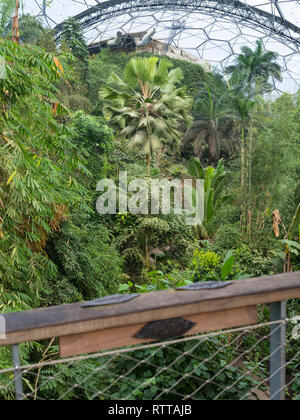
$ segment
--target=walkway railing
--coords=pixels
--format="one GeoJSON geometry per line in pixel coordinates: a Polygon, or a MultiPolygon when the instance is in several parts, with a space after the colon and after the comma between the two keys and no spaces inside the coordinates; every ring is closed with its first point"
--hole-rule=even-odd
{"type": "Polygon", "coordinates": [[[12,346],[12,356],[13,366],[0,370],[0,399],[99,399],[104,400],[133,399],[137,400],[242,399],[269,399],[273,400],[300,399],[300,321],[297,313],[288,316],[286,312],[286,300],[300,298],[300,272],[237,281],[220,288],[193,290],[174,290],[131,296],[125,295],[87,303],[79,303],[4,315],[5,327],[5,336],[0,337],[0,346],[12,346]],[[30,342],[31,356],[37,352],[34,342],[48,340],[43,355],[29,366],[24,360],[21,364],[19,348],[30,342]]]}

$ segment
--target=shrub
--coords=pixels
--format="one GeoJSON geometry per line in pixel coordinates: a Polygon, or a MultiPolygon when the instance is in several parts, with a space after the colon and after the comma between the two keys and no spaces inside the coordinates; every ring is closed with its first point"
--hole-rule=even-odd
{"type": "Polygon", "coordinates": [[[257,247],[252,247],[251,243],[248,245],[244,244],[235,251],[235,254],[238,265],[247,272],[251,272],[254,276],[259,277],[265,275],[271,275],[281,271],[282,266],[283,256],[283,252],[280,250],[272,249],[268,250],[267,254],[264,253],[263,250],[257,247]]]}
{"type": "Polygon", "coordinates": [[[78,145],[83,146],[90,152],[96,151],[99,153],[108,153],[112,150],[114,143],[114,138],[112,129],[99,117],[87,115],[82,111],[75,112],[73,119],[73,126],[75,130],[75,140],[78,145]]]}
{"type": "Polygon", "coordinates": [[[215,241],[214,242],[216,246],[216,247],[226,250],[235,249],[242,245],[243,240],[243,236],[241,232],[240,227],[239,225],[223,225],[218,231],[215,237],[215,241]]]}
{"type": "Polygon", "coordinates": [[[220,262],[220,258],[215,252],[209,251],[207,252],[199,250],[195,250],[192,262],[195,271],[194,278],[195,282],[200,281],[212,281],[216,280],[217,272],[219,270],[220,262]]]}
{"type": "Polygon", "coordinates": [[[109,232],[104,226],[91,223],[82,224],[78,226],[70,222],[63,224],[62,232],[54,235],[51,241],[48,245],[48,254],[59,269],[56,283],[59,289],[51,293],[51,304],[55,304],[64,303],[71,300],[78,301],[80,295],[84,300],[92,299],[116,293],[118,289],[122,272],[121,267],[123,261],[112,244],[109,232]]]}

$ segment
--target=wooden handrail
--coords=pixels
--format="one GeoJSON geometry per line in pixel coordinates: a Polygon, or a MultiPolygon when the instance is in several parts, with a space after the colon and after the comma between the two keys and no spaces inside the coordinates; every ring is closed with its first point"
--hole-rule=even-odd
{"type": "Polygon", "coordinates": [[[109,329],[139,325],[158,320],[164,320],[176,317],[206,316],[215,313],[223,313],[241,308],[248,308],[259,304],[263,304],[286,300],[300,297],[300,272],[291,273],[236,281],[231,285],[220,289],[196,291],[179,291],[171,290],[144,294],[126,303],[90,308],[83,308],[81,303],[70,304],[28,311],[5,314],[6,328],[6,340],[0,340],[0,346],[57,337],[63,337],[109,329]]]}

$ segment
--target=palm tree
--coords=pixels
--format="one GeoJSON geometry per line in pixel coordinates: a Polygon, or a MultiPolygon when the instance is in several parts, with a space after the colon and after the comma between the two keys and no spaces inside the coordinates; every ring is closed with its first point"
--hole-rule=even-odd
{"type": "Polygon", "coordinates": [[[225,72],[231,76],[229,82],[235,94],[235,105],[240,115],[241,124],[241,183],[244,202],[242,206],[242,212],[244,215],[247,193],[250,201],[252,163],[251,161],[253,134],[253,127],[250,121],[251,115],[251,111],[255,103],[255,97],[262,94],[272,91],[273,85],[269,82],[270,78],[280,81],[282,80],[281,74],[282,70],[280,66],[276,61],[278,57],[277,53],[269,51],[265,51],[261,40],[256,40],[256,49],[254,50],[246,46],[242,47],[241,53],[237,58],[234,64],[228,67],[225,72]],[[248,167],[248,185],[246,184],[247,172],[248,167]]]}
{"type": "Polygon", "coordinates": [[[192,120],[191,114],[192,98],[187,95],[185,87],[178,87],[184,76],[179,68],[168,70],[173,66],[166,59],[150,58],[133,58],[127,65],[121,78],[114,73],[110,75],[106,85],[100,89],[100,96],[103,101],[103,113],[106,119],[110,121],[112,125],[120,131],[121,136],[129,140],[129,146],[138,147],[147,155],[147,166],[150,167],[153,155],[161,146],[162,142],[169,143],[174,142],[178,144],[182,135],[178,128],[181,123],[190,124],[192,120]]]}
{"type": "Polygon", "coordinates": [[[41,40],[45,35],[47,31],[43,26],[42,22],[39,19],[27,14],[21,16],[19,20],[20,32],[20,37],[21,43],[25,44],[38,45],[41,40]]]}
{"type": "Polygon", "coordinates": [[[237,80],[243,85],[244,89],[248,89],[248,94],[252,96],[256,93],[262,93],[272,90],[272,86],[269,82],[269,79],[272,78],[279,81],[283,81],[281,74],[282,70],[280,66],[276,61],[278,58],[278,54],[271,51],[265,51],[261,40],[256,40],[256,49],[254,50],[247,46],[241,47],[241,54],[236,59],[235,63],[225,69],[225,72],[230,75],[232,84],[236,84],[237,80]],[[253,90],[253,83],[260,91],[253,90]]]}
{"type": "Polygon", "coordinates": [[[197,156],[201,158],[204,153],[208,151],[209,161],[209,165],[216,164],[220,158],[221,150],[223,150],[230,154],[237,150],[236,135],[235,131],[236,125],[235,121],[238,117],[232,106],[232,93],[230,89],[226,88],[221,91],[214,86],[214,88],[205,83],[197,96],[195,103],[194,116],[194,122],[192,126],[185,135],[185,142],[193,142],[194,151],[197,156]]]}

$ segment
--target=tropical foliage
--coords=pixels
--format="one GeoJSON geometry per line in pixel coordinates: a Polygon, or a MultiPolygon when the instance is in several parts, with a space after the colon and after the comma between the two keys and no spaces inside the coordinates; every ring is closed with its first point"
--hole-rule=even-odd
{"type": "Polygon", "coordinates": [[[257,48],[253,51],[249,46],[243,46],[241,49],[241,53],[236,59],[236,63],[226,68],[226,74],[231,75],[233,84],[239,82],[240,86],[248,92],[248,96],[252,94],[251,89],[255,84],[255,94],[272,90],[273,85],[269,83],[269,79],[273,78],[280,81],[282,80],[281,69],[280,65],[276,61],[278,58],[278,54],[271,51],[265,51],[261,39],[256,42],[257,48]]]}
{"type": "MultiPolygon", "coordinates": [[[[259,276],[300,269],[299,243],[300,161],[299,95],[270,95],[272,79],[282,80],[276,53],[265,51],[260,41],[254,51],[246,47],[224,74],[206,70],[197,64],[175,59],[166,59],[137,51],[127,54],[104,50],[92,57],[77,22],[72,19],[65,22],[61,45],[56,45],[53,34],[44,28],[41,22],[26,14],[20,18],[20,44],[10,41],[15,1],[1,0],[0,5],[1,26],[0,55],[1,60],[0,97],[0,312],[14,311],[91,299],[115,293],[144,292],[163,290],[198,281],[233,281],[244,276],[259,276]],[[186,224],[186,218],[175,213],[172,205],[170,215],[132,214],[99,215],[96,211],[96,185],[103,177],[117,181],[120,171],[127,171],[129,179],[140,178],[149,184],[151,178],[204,179],[204,222],[196,229],[186,224]]],[[[156,398],[159,389],[178,377],[166,372],[151,382],[157,372],[154,367],[145,372],[139,365],[129,384],[113,384],[112,397],[122,398],[132,391],[136,399],[156,398]],[[135,381],[149,380],[142,390],[134,391],[135,381]]],[[[74,369],[62,370],[60,366],[47,368],[44,373],[51,378],[58,372],[63,379],[51,382],[42,392],[42,398],[56,398],[71,383],[78,383],[89,369],[98,369],[100,361],[79,362],[74,369]]],[[[204,347],[194,354],[205,359],[218,350],[218,356],[213,362],[197,368],[194,372],[203,382],[232,360],[230,340],[219,350],[221,344],[217,341],[204,347]]],[[[199,393],[201,399],[213,398],[239,375],[235,368],[199,393]]],[[[43,343],[29,343],[21,346],[22,361],[38,363],[48,349],[43,343]]],[[[226,394],[227,398],[236,399],[254,384],[250,379],[226,394]]],[[[165,366],[175,354],[164,349],[155,356],[157,365],[165,366]]],[[[0,348],[0,369],[11,366],[9,350],[0,348]]],[[[176,366],[179,377],[196,368],[187,360],[176,366]]],[[[70,399],[86,399],[88,394],[74,387],[70,399]]],[[[10,399],[15,396],[7,378],[7,386],[0,398],[10,399]]],[[[117,360],[113,367],[113,372],[134,367],[117,360]]],[[[288,307],[289,315],[296,316],[300,302],[294,301],[288,307]]],[[[252,346],[259,338],[253,333],[241,346],[252,346]]],[[[110,387],[109,377],[106,373],[98,380],[110,387]]],[[[150,349],[134,355],[144,361],[150,349]]],[[[89,386],[97,392],[100,383],[93,380],[89,386]]],[[[189,344],[180,344],[179,351],[190,351],[189,344]]],[[[53,341],[49,346],[51,355],[58,351],[53,341]]],[[[267,308],[263,308],[260,317],[267,321],[267,308]]],[[[33,385],[28,375],[25,383],[29,390],[33,385]]],[[[257,346],[258,356],[264,354],[265,348],[257,346]]],[[[190,389],[179,391],[188,396],[190,389]]]]}
{"type": "Polygon", "coordinates": [[[184,143],[193,143],[195,155],[203,160],[207,157],[208,165],[216,165],[221,155],[231,156],[239,152],[239,145],[237,139],[237,123],[239,116],[232,104],[233,100],[233,93],[231,89],[224,85],[217,84],[212,87],[205,83],[195,97],[194,114],[194,122],[191,128],[185,135],[184,143]]]}
{"type": "Polygon", "coordinates": [[[111,122],[112,126],[120,130],[120,135],[130,139],[129,145],[139,147],[147,156],[147,165],[150,166],[153,155],[161,148],[162,144],[177,147],[181,134],[178,128],[181,121],[187,123],[191,121],[189,113],[192,102],[191,98],[186,94],[186,89],[177,86],[183,77],[182,72],[178,69],[169,70],[171,64],[165,59],[159,61],[157,57],[132,59],[126,66],[122,79],[113,72],[105,85],[99,94],[104,102],[103,112],[107,120],[111,122]]]}
{"type": "Polygon", "coordinates": [[[1,36],[6,36],[9,28],[11,32],[11,27],[8,28],[9,22],[11,22],[12,17],[16,3],[15,4],[15,0],[1,0],[0,3],[0,26],[1,36]]]}
{"type": "Polygon", "coordinates": [[[217,212],[222,206],[233,197],[229,194],[224,194],[225,187],[225,183],[226,173],[223,160],[219,160],[217,168],[209,166],[204,169],[200,162],[198,158],[192,158],[189,163],[189,171],[190,175],[197,179],[203,179],[204,183],[204,214],[203,227],[207,229],[209,226],[209,224],[213,219],[217,212]]]}
{"type": "Polygon", "coordinates": [[[81,206],[84,189],[74,176],[75,171],[85,171],[79,157],[72,154],[73,146],[69,139],[72,136],[68,127],[59,121],[65,109],[57,100],[57,92],[56,83],[63,77],[63,68],[58,59],[35,47],[22,47],[10,41],[3,41],[0,45],[0,55],[5,58],[7,77],[0,81],[2,106],[0,122],[1,147],[0,151],[1,157],[0,210],[1,260],[0,265],[2,284],[11,289],[29,294],[35,301],[39,302],[41,284],[56,273],[55,265],[46,257],[45,250],[48,236],[54,231],[59,230],[62,222],[67,218],[71,207],[81,206]],[[27,280],[24,284],[24,275],[27,280]]]}

